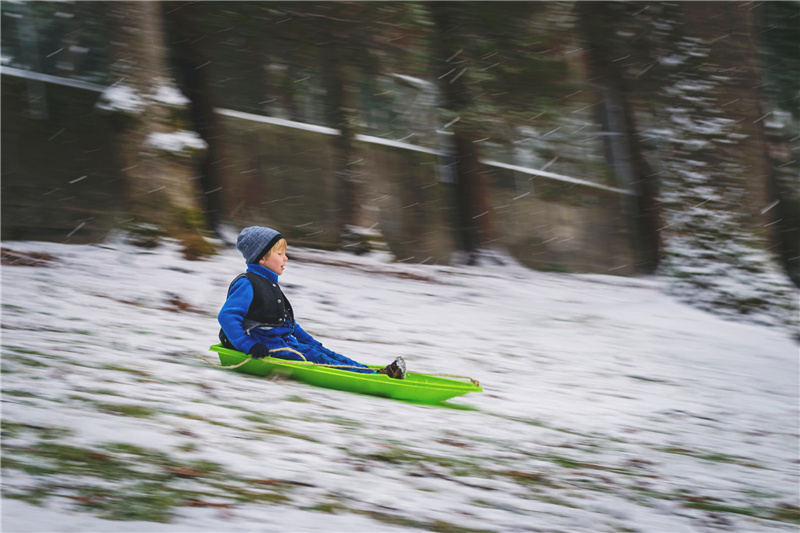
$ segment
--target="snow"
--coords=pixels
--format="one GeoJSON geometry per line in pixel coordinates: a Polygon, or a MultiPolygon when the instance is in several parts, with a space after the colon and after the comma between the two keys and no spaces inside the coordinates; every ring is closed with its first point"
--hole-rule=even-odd
{"type": "MultiPolygon", "coordinates": [[[[113,239],[101,246],[8,241],[4,246],[17,252],[51,254],[49,267],[3,266],[3,424],[26,425],[22,434],[3,432],[3,457],[31,463],[30,446],[44,440],[42,428],[70,430],[56,442],[112,454],[103,446],[126,442],[182,461],[211,460],[226,470],[225,478],[250,488],[254,479],[287,482],[286,501],[240,501],[202,477],[174,480],[173,487],[201,487],[206,506],[177,505],[168,522],[114,520],[78,506],[74,494],[82,484],[123,488],[123,480],[60,473],[55,480],[11,467],[3,468],[3,532],[427,531],[431,530],[585,532],[797,531],[796,522],[765,518],[770,510],[791,509],[798,520],[798,345],[780,328],[728,322],[666,296],[662,279],[540,273],[508,262],[503,266],[457,267],[392,263],[385,255],[357,256],[289,247],[290,260],[281,282],[303,327],[330,348],[366,363],[383,364],[403,354],[411,371],[467,375],[479,380],[485,391],[451,400],[446,406],[424,406],[312,387],[298,382],[258,378],[215,368],[194,355],[215,359],[206,347],[216,342],[216,316],[229,282],[244,268],[240,254],[230,249],[207,261],[185,261],[174,243],[146,251],[113,239]],[[38,505],[14,496],[37,487],[51,491],[38,505]],[[150,415],[122,414],[131,405],[150,415]],[[693,503],[717,504],[711,509],[691,507],[693,503]]],[[[159,468],[144,461],[136,467],[145,472],[159,468]]]]}
{"type": "Polygon", "coordinates": [[[147,104],[144,98],[139,95],[134,88],[122,85],[117,85],[105,88],[97,104],[98,108],[105,111],[120,112],[136,115],[142,113],[146,108],[147,104]]]}
{"type": "Polygon", "coordinates": [[[152,98],[156,101],[175,107],[183,107],[189,105],[190,101],[169,79],[159,78],[157,82],[157,86],[155,90],[152,98]]]}
{"type": "Polygon", "coordinates": [[[196,132],[183,130],[168,132],[170,133],[158,132],[151,133],[147,140],[148,144],[158,149],[183,155],[188,155],[193,150],[206,150],[207,144],[196,132]]]}

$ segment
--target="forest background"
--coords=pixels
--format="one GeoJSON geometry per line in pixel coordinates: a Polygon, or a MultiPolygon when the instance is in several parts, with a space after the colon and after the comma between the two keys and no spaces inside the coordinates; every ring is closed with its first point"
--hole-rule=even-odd
{"type": "MultiPolygon", "coordinates": [[[[3,240],[29,238],[17,200],[20,180],[35,188],[23,171],[27,160],[46,158],[47,145],[19,146],[18,116],[50,142],[62,134],[46,126],[71,103],[47,97],[35,75],[55,76],[99,87],[92,118],[107,125],[116,167],[106,177],[122,184],[114,223],[148,247],[166,235],[180,239],[188,256],[203,258],[224,241],[223,225],[232,222],[225,198],[233,195],[226,143],[232,142],[218,111],[223,109],[333,129],[328,173],[319,178],[319,187],[331,191],[335,247],[364,252],[386,227],[365,227],[364,192],[374,178],[364,164],[357,141],[359,134],[405,143],[439,153],[438,180],[447,190],[444,219],[458,254],[467,264],[490,260],[505,228],[492,197],[496,179],[486,160],[579,178],[627,194],[620,206],[634,252],[633,274],[659,274],[668,279],[671,293],[702,308],[735,318],[796,328],[800,274],[800,165],[797,158],[800,129],[800,3],[787,2],[2,2],[3,130],[3,165],[3,240]],[[9,105],[13,72],[24,71],[26,106],[9,105]]],[[[39,191],[37,200],[25,199],[24,212],[43,212],[48,198],[39,191]]],[[[65,188],[87,177],[69,176],[65,188]]],[[[305,236],[298,229],[291,237],[302,244],[305,236]]],[[[265,165],[280,155],[264,152],[265,165]]],[[[85,218],[69,237],[92,221],[85,218]]]]}

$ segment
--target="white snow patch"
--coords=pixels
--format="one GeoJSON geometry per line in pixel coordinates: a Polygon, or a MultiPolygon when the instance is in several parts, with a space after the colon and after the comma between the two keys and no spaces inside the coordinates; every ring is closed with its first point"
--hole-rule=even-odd
{"type": "Polygon", "coordinates": [[[98,101],[97,107],[102,110],[115,112],[119,111],[131,114],[138,114],[143,112],[146,108],[146,101],[132,87],[120,85],[105,88],[98,101]]]}
{"type": "Polygon", "coordinates": [[[153,95],[153,100],[175,107],[182,107],[187,105],[191,102],[185,95],[168,80],[161,79],[153,95]]]}
{"type": "Polygon", "coordinates": [[[188,154],[193,150],[203,150],[207,148],[207,143],[195,132],[182,130],[168,133],[154,133],[150,134],[147,140],[147,144],[161,150],[182,154],[188,154]]]}

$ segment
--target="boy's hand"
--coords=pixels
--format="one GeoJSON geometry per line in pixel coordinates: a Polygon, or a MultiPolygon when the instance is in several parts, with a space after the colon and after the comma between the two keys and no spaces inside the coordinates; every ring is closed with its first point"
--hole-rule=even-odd
{"type": "Polygon", "coordinates": [[[269,350],[266,345],[262,344],[256,344],[249,350],[249,355],[254,359],[262,359],[269,356],[269,350]]]}

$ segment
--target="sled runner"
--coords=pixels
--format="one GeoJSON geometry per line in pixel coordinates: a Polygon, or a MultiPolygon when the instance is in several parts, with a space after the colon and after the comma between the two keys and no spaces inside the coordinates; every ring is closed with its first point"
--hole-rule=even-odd
{"type": "MultiPolygon", "coordinates": [[[[291,361],[277,358],[251,359],[244,353],[223,347],[220,343],[209,348],[218,353],[221,364],[240,372],[262,376],[273,374],[284,376],[313,385],[333,389],[379,396],[418,403],[435,404],[471,392],[482,392],[481,386],[475,381],[465,382],[438,376],[408,372],[404,380],[392,379],[383,374],[356,373],[339,368],[330,367],[302,361],[291,361]]],[[[370,365],[376,371],[383,367],[370,365]]]]}

